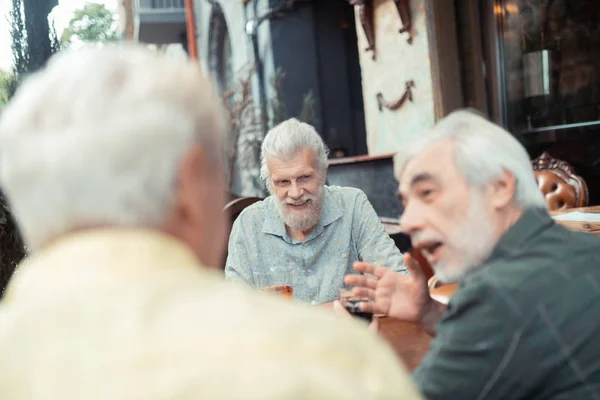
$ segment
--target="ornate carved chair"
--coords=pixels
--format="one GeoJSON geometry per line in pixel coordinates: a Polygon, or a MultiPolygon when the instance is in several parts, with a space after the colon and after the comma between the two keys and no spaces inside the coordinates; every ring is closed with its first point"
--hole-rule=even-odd
{"type": "Polygon", "coordinates": [[[589,197],[586,183],[580,176],[576,175],[571,165],[564,161],[556,159],[544,152],[532,162],[535,177],[539,187],[546,199],[550,211],[587,206],[589,197]]]}

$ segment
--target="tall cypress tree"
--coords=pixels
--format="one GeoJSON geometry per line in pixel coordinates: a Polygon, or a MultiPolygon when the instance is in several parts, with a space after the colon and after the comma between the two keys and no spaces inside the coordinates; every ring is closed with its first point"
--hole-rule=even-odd
{"type": "Polygon", "coordinates": [[[57,50],[58,41],[55,33],[48,21],[48,17],[53,8],[58,4],[58,0],[21,0],[23,4],[23,8],[25,19],[25,23],[28,55],[29,54],[28,72],[33,72],[43,67],[52,54],[57,50]]]}
{"type": "Polygon", "coordinates": [[[11,24],[11,44],[14,66],[12,75],[8,82],[8,98],[10,99],[16,90],[20,81],[28,74],[36,71],[44,66],[51,55],[60,50],[60,44],[55,29],[48,23],[48,15],[57,4],[57,0],[13,0],[9,16],[11,24]]]}

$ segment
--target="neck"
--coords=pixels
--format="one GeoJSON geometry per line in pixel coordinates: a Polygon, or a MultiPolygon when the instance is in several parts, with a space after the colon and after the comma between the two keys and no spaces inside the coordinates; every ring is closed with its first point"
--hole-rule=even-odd
{"type": "Polygon", "coordinates": [[[500,213],[497,233],[499,238],[515,224],[521,218],[524,213],[524,210],[515,206],[509,206],[504,210],[500,213]]]}
{"type": "Polygon", "coordinates": [[[286,230],[289,236],[294,239],[300,241],[304,242],[307,238],[314,228],[313,226],[309,229],[305,231],[300,231],[294,230],[286,225],[286,230]]]}

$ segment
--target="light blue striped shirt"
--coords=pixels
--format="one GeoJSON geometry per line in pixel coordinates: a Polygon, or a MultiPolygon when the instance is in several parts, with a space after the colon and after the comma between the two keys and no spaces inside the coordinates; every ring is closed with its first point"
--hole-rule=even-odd
{"type": "Polygon", "coordinates": [[[406,273],[401,254],[393,241],[386,232],[375,211],[364,193],[360,189],[331,186],[325,186],[323,207],[320,220],[304,242],[293,239],[288,235],[283,221],[278,214],[276,200],[273,195],[245,209],[234,223],[229,241],[228,256],[225,269],[227,279],[242,280],[254,287],[253,272],[275,266],[292,266],[294,273],[293,289],[295,298],[315,304],[320,304],[335,300],[338,296],[339,289],[344,287],[343,279],[346,274],[354,273],[353,264],[357,261],[363,261],[385,266],[392,269],[406,273]]]}

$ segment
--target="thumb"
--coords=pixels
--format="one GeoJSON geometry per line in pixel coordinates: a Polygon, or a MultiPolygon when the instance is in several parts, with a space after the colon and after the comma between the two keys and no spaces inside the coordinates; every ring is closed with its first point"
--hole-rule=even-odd
{"type": "Polygon", "coordinates": [[[374,316],[372,321],[369,326],[369,330],[370,330],[373,332],[378,333],[379,331],[379,318],[374,316]]]}
{"type": "Polygon", "coordinates": [[[424,277],[424,274],[422,265],[427,263],[427,262],[419,251],[414,249],[409,253],[404,253],[404,261],[410,275],[414,277],[424,277]]]}
{"type": "Polygon", "coordinates": [[[350,313],[346,310],[339,300],[335,300],[333,304],[333,310],[336,315],[344,317],[351,317],[350,313]]]}

